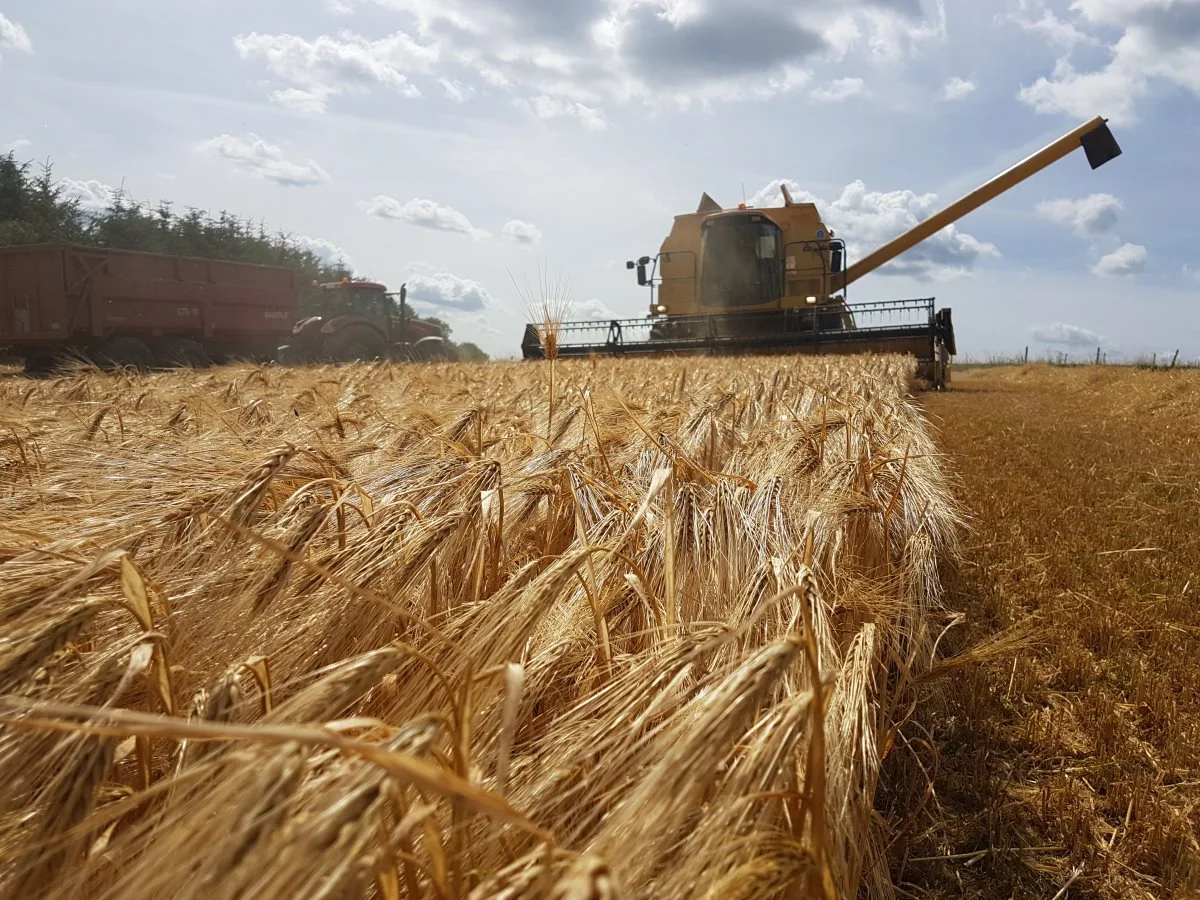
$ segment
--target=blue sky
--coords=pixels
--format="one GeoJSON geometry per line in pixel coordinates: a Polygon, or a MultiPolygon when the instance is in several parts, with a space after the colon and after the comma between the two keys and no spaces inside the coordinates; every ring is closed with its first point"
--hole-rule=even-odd
{"type": "Polygon", "coordinates": [[[954,310],[960,353],[975,357],[1022,350],[1136,355],[1179,348],[1187,358],[1200,356],[1200,207],[1192,200],[1200,170],[1200,0],[794,0],[786,5],[766,0],[375,0],[108,0],[0,0],[0,151],[54,164],[54,173],[87,202],[120,185],[136,200],[232,211],[346,257],[359,273],[396,285],[407,279],[413,297],[494,355],[517,354],[526,308],[517,284],[536,283],[539,269],[569,280],[578,315],[644,315],[648,299],[623,266],[624,259],[655,252],[676,213],[692,210],[704,190],[724,204],[775,196],[779,180],[818,200],[827,221],[860,255],[1094,114],[1107,117],[1125,155],[1093,172],[1078,151],[851,288],[851,300],[933,296],[954,310]]]}

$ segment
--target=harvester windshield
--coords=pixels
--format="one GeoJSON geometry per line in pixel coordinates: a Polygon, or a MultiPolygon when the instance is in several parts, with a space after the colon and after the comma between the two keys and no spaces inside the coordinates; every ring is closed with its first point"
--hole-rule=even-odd
{"type": "Polygon", "coordinates": [[[702,233],[702,272],[699,281],[699,302],[702,307],[753,307],[776,303],[783,296],[784,286],[780,228],[766,216],[746,215],[717,216],[705,222],[702,233]]]}

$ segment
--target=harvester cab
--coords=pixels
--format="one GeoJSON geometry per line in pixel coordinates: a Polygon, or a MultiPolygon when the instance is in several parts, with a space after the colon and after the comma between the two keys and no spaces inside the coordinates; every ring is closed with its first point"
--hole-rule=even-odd
{"type": "Polygon", "coordinates": [[[386,285],[376,282],[344,279],[338,282],[314,284],[316,300],[314,314],[298,322],[293,329],[293,339],[287,348],[281,348],[281,359],[300,361],[323,360],[337,362],[378,359],[439,359],[447,356],[447,340],[437,324],[416,318],[407,302],[407,286],[402,284],[399,292],[388,292],[386,285]]]}
{"type": "MultiPolygon", "coordinates": [[[[845,241],[827,227],[814,203],[795,201],[785,184],[781,186],[781,205],[754,209],[744,203],[727,210],[704,192],[695,211],[677,216],[656,257],[644,256],[625,265],[636,272],[638,285],[650,288],[650,314],[644,318],[557,323],[558,355],[696,353],[899,353],[916,357],[919,376],[940,390],[949,379],[949,358],[957,354],[950,308],[935,309],[934,298],[849,303],[847,297],[849,285],[1081,146],[1093,170],[1122,153],[1103,118],[1096,117],[1074,129],[859,260],[851,263],[845,241]]],[[[521,351],[528,360],[544,357],[538,322],[526,325],[521,351]]]]}

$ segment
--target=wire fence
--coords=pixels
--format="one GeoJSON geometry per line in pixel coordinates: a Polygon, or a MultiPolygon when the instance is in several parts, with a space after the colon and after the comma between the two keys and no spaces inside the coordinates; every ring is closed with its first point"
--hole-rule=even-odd
{"type": "Polygon", "coordinates": [[[1094,352],[1081,350],[1064,351],[1060,350],[1042,350],[1034,353],[1027,345],[1022,351],[1014,354],[989,354],[981,355],[961,354],[955,357],[954,364],[957,368],[970,367],[1045,364],[1057,366],[1109,366],[1164,370],[1188,368],[1200,368],[1200,356],[1184,356],[1179,349],[1131,356],[1125,354],[1105,351],[1103,347],[1097,347],[1094,352]]]}

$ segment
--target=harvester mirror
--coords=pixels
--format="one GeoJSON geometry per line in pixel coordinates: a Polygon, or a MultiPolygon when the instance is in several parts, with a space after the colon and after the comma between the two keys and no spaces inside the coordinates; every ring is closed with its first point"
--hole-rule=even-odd
{"type": "Polygon", "coordinates": [[[628,260],[626,263],[627,270],[633,270],[635,267],[635,262],[632,260],[628,260]]]}
{"type": "Polygon", "coordinates": [[[831,250],[831,261],[830,265],[832,274],[837,274],[841,272],[843,267],[844,252],[841,247],[836,247],[831,250]]]}
{"type": "Polygon", "coordinates": [[[650,257],[644,256],[637,261],[637,274],[639,286],[644,286],[649,284],[646,271],[647,266],[650,262],[650,257]]]}

